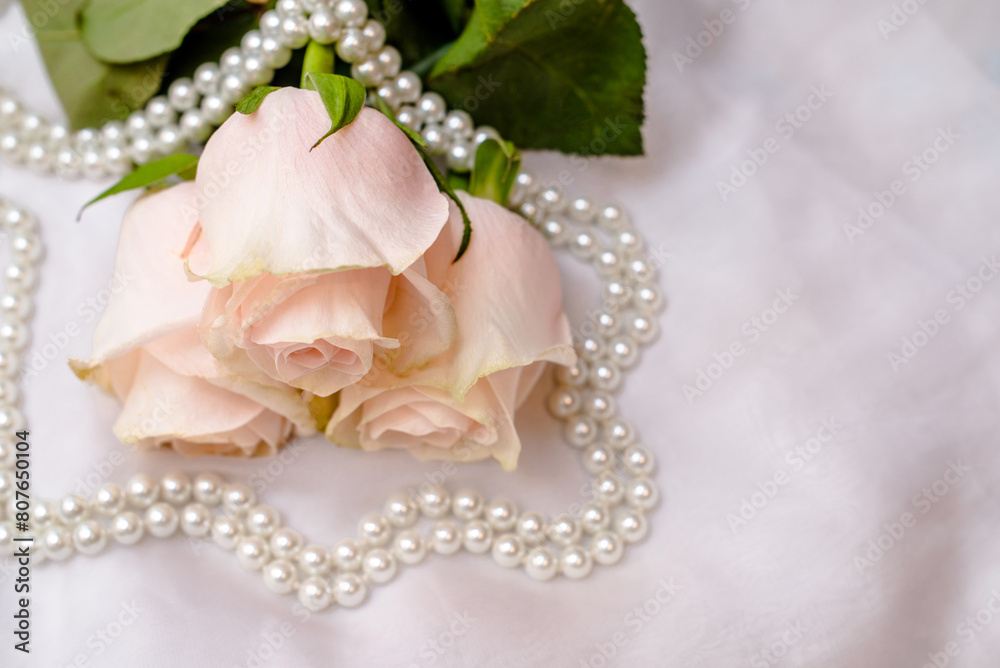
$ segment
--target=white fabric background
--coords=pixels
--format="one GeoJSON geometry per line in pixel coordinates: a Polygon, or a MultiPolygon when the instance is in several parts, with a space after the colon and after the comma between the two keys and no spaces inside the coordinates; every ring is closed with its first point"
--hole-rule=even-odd
{"type": "MultiPolygon", "coordinates": [[[[620,397],[627,413],[657,456],[664,503],[652,517],[652,535],[616,568],[599,570],[585,582],[537,583],[473,555],[433,558],[376,592],[363,608],[302,618],[212,544],[195,549],[180,537],[39,568],[34,574],[32,660],[11,659],[8,615],[0,623],[3,666],[253,666],[269,634],[292,631],[264,667],[338,666],[736,666],[921,667],[954,642],[952,667],[994,667],[1000,654],[1000,621],[968,627],[1000,590],[998,419],[1000,356],[997,345],[1000,280],[991,281],[960,311],[947,295],[1000,249],[1000,55],[996,33],[1000,7],[985,1],[928,2],[886,39],[877,24],[894,10],[890,0],[635,2],[650,51],[645,159],[599,159],[580,171],[558,154],[528,158],[543,176],[571,169],[576,190],[626,202],[652,246],[667,255],[661,282],[669,299],[660,342],[647,352],[620,397]],[[770,137],[781,149],[724,203],[715,184],[770,137]],[[897,178],[907,190],[865,234],[849,242],[843,226],[897,178]],[[886,357],[940,308],[950,319],[910,362],[893,371],[886,357]],[[681,73],[671,55],[728,7],[736,19],[681,73]],[[737,340],[747,349],[703,395],[688,402],[681,388],[737,340]],[[789,479],[747,525],[734,532],[727,517],[778,471],[789,479]],[[807,101],[812,86],[825,86],[833,95],[791,139],[779,134],[775,122],[807,101]],[[910,182],[905,162],[932,145],[939,128],[952,128],[960,137],[918,181],[910,182]],[[795,469],[785,456],[808,441],[831,415],[843,427],[807,465],[795,469]],[[907,511],[917,519],[880,559],[861,569],[855,559],[907,511]],[[787,288],[798,299],[755,341],[742,328],[787,288]],[[971,467],[934,504],[913,498],[948,472],[952,462],[971,467]],[[113,624],[125,606],[138,606],[138,617],[108,646],[91,636],[113,624]],[[676,584],[677,594],[665,605],[654,602],[663,582],[676,584]],[[468,620],[460,635],[448,636],[456,615],[468,620]],[[643,620],[629,611],[645,606],[656,613],[643,620]],[[599,655],[617,641],[622,641],[609,662],[599,655]],[[427,643],[436,640],[451,645],[438,654],[427,643]]],[[[33,426],[35,492],[48,498],[65,492],[123,448],[110,433],[116,404],[73,378],[62,358],[87,354],[92,323],[81,306],[108,284],[117,227],[128,197],[96,206],[77,224],[75,211],[100,185],[57,183],[0,164],[0,190],[40,213],[48,251],[39,298],[35,349],[72,321],[84,329],[28,387],[26,409],[33,426]]],[[[328,543],[352,532],[359,515],[380,505],[386,494],[440,468],[397,454],[358,454],[311,440],[264,494],[309,539],[328,543]]],[[[519,420],[526,447],[516,474],[486,464],[464,467],[448,481],[515,498],[521,506],[555,512],[580,499],[585,475],[541,406],[541,389],[519,420]]],[[[23,25],[17,9],[0,20],[0,82],[52,117],[58,106],[33,48],[15,48],[9,36],[23,25]]],[[[246,479],[267,462],[183,460],[169,454],[127,454],[110,476],[122,482],[132,471],[212,468],[246,479]]],[[[567,260],[574,319],[596,304],[596,281],[567,260]]],[[[12,582],[3,575],[0,602],[10,611],[12,582]]]]}

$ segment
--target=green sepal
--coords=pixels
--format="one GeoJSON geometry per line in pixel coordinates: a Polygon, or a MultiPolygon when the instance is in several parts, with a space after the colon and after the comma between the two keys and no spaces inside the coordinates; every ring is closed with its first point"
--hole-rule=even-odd
{"type": "Polygon", "coordinates": [[[235,106],[235,110],[240,113],[246,115],[254,113],[262,103],[266,96],[275,91],[280,89],[280,87],[274,86],[258,86],[252,91],[240,100],[235,106]]]}
{"type": "Polygon", "coordinates": [[[469,183],[468,192],[474,196],[493,200],[502,206],[506,206],[509,197],[521,164],[521,154],[510,141],[490,138],[482,142],[476,150],[474,165],[469,183]]]}
{"type": "Polygon", "coordinates": [[[358,115],[364,106],[367,93],[364,85],[350,78],[334,74],[310,72],[305,77],[319,94],[330,117],[332,123],[331,129],[312,146],[310,150],[314,149],[318,146],[327,138],[352,122],[358,115]]]}

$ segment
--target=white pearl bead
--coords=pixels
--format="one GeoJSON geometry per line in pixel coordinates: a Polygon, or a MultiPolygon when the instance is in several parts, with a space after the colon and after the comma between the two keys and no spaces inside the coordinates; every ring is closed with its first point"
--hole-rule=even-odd
{"type": "Polygon", "coordinates": [[[595,535],[591,542],[590,549],[593,559],[598,563],[604,565],[612,565],[620,561],[624,553],[624,546],[621,539],[615,534],[608,532],[602,532],[595,535]]]}
{"type": "Polygon", "coordinates": [[[655,461],[652,453],[642,446],[633,444],[627,447],[622,456],[622,460],[625,467],[629,474],[639,477],[649,476],[655,468],[655,461]]]}
{"type": "Polygon", "coordinates": [[[609,359],[614,362],[621,368],[625,369],[630,368],[638,361],[639,355],[639,351],[637,346],[629,337],[617,337],[610,342],[608,353],[609,359]]]}
{"type": "Polygon", "coordinates": [[[159,497],[159,485],[152,477],[146,474],[135,474],[128,482],[125,489],[126,496],[130,504],[139,508],[146,508],[153,504],[159,497]]]}
{"type": "Polygon", "coordinates": [[[367,587],[362,579],[357,574],[351,573],[340,573],[333,579],[333,591],[336,602],[343,607],[355,607],[361,604],[365,599],[367,595],[367,587]]]}
{"type": "Polygon", "coordinates": [[[331,565],[331,559],[329,551],[323,546],[315,544],[311,544],[301,549],[298,555],[298,562],[300,567],[307,573],[311,575],[323,575],[328,571],[331,565]]]}
{"type": "Polygon", "coordinates": [[[473,120],[469,114],[463,110],[453,110],[447,114],[442,124],[446,131],[454,138],[466,140],[471,138],[474,128],[474,124],[473,120]]]}
{"type": "Polygon", "coordinates": [[[268,10],[262,14],[259,23],[259,30],[264,38],[276,36],[280,28],[281,22],[283,17],[275,10],[268,10]]]}
{"type": "Polygon", "coordinates": [[[350,28],[359,28],[365,24],[368,14],[368,9],[364,0],[337,0],[334,6],[334,13],[337,19],[344,25],[350,28]]]}
{"type": "Polygon", "coordinates": [[[290,61],[293,53],[277,39],[272,36],[266,36],[262,41],[259,56],[264,64],[273,69],[279,69],[285,67],[290,61]]]}
{"type": "Polygon", "coordinates": [[[175,508],[169,504],[164,502],[159,502],[152,505],[146,510],[144,518],[146,528],[151,535],[160,538],[168,537],[176,532],[179,524],[179,519],[178,514],[175,508]]]}
{"type": "Polygon", "coordinates": [[[151,127],[157,128],[165,126],[173,122],[175,118],[175,112],[166,96],[158,96],[149,100],[145,108],[146,117],[151,127]]]}
{"type": "Polygon", "coordinates": [[[32,522],[42,528],[46,527],[58,520],[58,512],[55,506],[51,502],[45,501],[34,501],[31,511],[32,522]]]}
{"type": "Polygon", "coordinates": [[[415,503],[411,502],[410,497],[404,493],[398,493],[389,497],[385,505],[384,511],[385,517],[392,526],[399,527],[405,527],[412,526],[419,518],[419,511],[415,503]]]}
{"type": "Polygon", "coordinates": [[[597,250],[597,241],[592,233],[585,231],[580,231],[573,236],[570,245],[570,249],[573,255],[581,259],[588,260],[594,256],[597,250]]]}
{"type": "Polygon", "coordinates": [[[483,511],[484,503],[482,496],[474,490],[468,489],[463,489],[456,493],[452,505],[452,511],[459,519],[467,521],[475,519],[481,515],[483,511]]]}
{"type": "Polygon", "coordinates": [[[12,351],[6,351],[0,350],[0,373],[8,377],[16,377],[20,371],[21,366],[19,356],[12,351]]]}
{"type": "Polygon", "coordinates": [[[384,83],[378,87],[375,93],[379,97],[391,108],[394,109],[398,108],[402,102],[398,92],[394,85],[390,83],[384,83]]]}
{"type": "Polygon", "coordinates": [[[309,18],[308,29],[311,39],[321,44],[330,44],[338,40],[341,35],[341,24],[331,11],[324,10],[320,10],[311,14],[309,18]]]}
{"type": "Polygon", "coordinates": [[[440,125],[433,123],[428,123],[421,132],[421,136],[427,144],[427,150],[434,154],[439,154],[444,152],[448,146],[448,141],[447,136],[440,125]]]}
{"type": "Polygon", "coordinates": [[[88,513],[85,501],[79,495],[71,494],[65,497],[60,501],[58,509],[59,518],[66,524],[71,524],[79,521],[85,518],[88,513]]]}
{"type": "Polygon", "coordinates": [[[614,461],[613,454],[603,444],[595,443],[588,446],[584,452],[583,463],[586,470],[591,473],[598,473],[607,469],[613,465],[614,461]]]}
{"type": "MultiPolygon", "coordinates": [[[[390,78],[396,77],[400,71],[402,60],[401,56],[398,50],[391,46],[385,46],[377,53],[377,60],[384,76],[390,78]]],[[[403,98],[408,96],[402,95],[403,91],[400,91],[403,98]]]]}
{"type": "Polygon", "coordinates": [[[135,513],[131,511],[124,511],[113,518],[111,525],[111,531],[113,536],[118,543],[124,545],[132,545],[138,542],[143,536],[145,529],[141,518],[135,513]]]}
{"type": "Polygon", "coordinates": [[[191,109],[184,112],[180,119],[179,124],[180,131],[186,139],[198,142],[204,141],[211,132],[211,127],[206,118],[204,112],[200,109],[191,109]]]}
{"type": "Polygon", "coordinates": [[[444,488],[436,487],[429,487],[421,490],[419,501],[420,508],[423,514],[433,519],[443,518],[448,512],[451,506],[451,499],[449,493],[444,488]]]}
{"type": "Polygon", "coordinates": [[[516,504],[512,501],[505,499],[498,499],[490,502],[484,509],[484,517],[493,529],[500,532],[509,531],[516,525],[518,512],[516,504]]]}
{"type": "Polygon", "coordinates": [[[0,402],[11,404],[17,404],[20,400],[20,391],[15,381],[11,379],[0,377],[0,402]]]}
{"type": "Polygon", "coordinates": [[[567,387],[556,387],[549,396],[548,401],[548,407],[551,414],[558,419],[565,419],[579,411],[581,404],[580,394],[577,390],[567,387]]]}
{"type": "Polygon", "coordinates": [[[659,498],[659,493],[655,484],[649,478],[639,478],[632,481],[626,486],[625,494],[627,501],[631,506],[642,509],[649,509],[654,508],[659,498]]]}
{"type": "Polygon", "coordinates": [[[4,281],[7,288],[10,291],[26,292],[32,290],[37,284],[37,272],[33,269],[29,267],[20,265],[9,265],[4,272],[4,281]]]}
{"type": "Polygon", "coordinates": [[[212,523],[212,516],[208,507],[200,503],[191,503],[184,507],[181,513],[180,520],[180,525],[183,532],[187,535],[195,537],[203,537],[208,535],[211,529],[212,523]]]}
{"type": "Polygon", "coordinates": [[[626,447],[635,441],[635,433],[630,423],[620,417],[605,424],[604,432],[606,441],[612,448],[619,449],[626,447]]]}
{"type": "Polygon", "coordinates": [[[491,126],[487,125],[481,125],[474,131],[472,138],[472,142],[474,146],[478,146],[489,139],[501,139],[499,132],[491,126]]]}
{"type": "Polygon", "coordinates": [[[590,553],[579,546],[571,546],[564,549],[560,557],[560,569],[565,576],[572,579],[581,579],[586,577],[592,571],[593,561],[590,553]]]}
{"type": "Polygon", "coordinates": [[[276,38],[285,46],[291,49],[298,49],[306,45],[310,38],[307,20],[301,15],[285,16],[280,25],[276,38]]]}
{"type": "Polygon", "coordinates": [[[298,599],[303,606],[310,611],[317,612],[324,610],[330,606],[332,598],[330,587],[324,579],[317,577],[310,577],[303,581],[300,586],[298,592],[298,599]]]}
{"type": "Polygon", "coordinates": [[[595,497],[604,502],[612,505],[620,502],[624,495],[625,491],[621,481],[615,473],[608,471],[603,471],[594,480],[594,487],[595,497]]]}
{"type": "Polygon", "coordinates": [[[243,55],[240,49],[236,47],[230,47],[224,51],[220,58],[219,69],[221,75],[220,80],[220,84],[223,77],[229,74],[236,74],[240,72],[242,68],[243,59],[243,55]]]}
{"type": "Polygon", "coordinates": [[[181,111],[185,111],[194,107],[198,100],[198,93],[192,80],[188,78],[180,78],[172,82],[168,90],[168,99],[171,106],[176,110],[181,111]]]}
{"type": "Polygon", "coordinates": [[[427,552],[427,544],[423,537],[419,532],[412,530],[408,530],[402,532],[396,536],[394,543],[393,549],[400,562],[407,565],[414,565],[419,563],[425,559],[427,552]]]}
{"type": "Polygon", "coordinates": [[[617,412],[617,404],[613,396],[606,392],[600,391],[591,391],[587,396],[584,402],[584,411],[590,416],[596,420],[603,421],[611,419],[617,412]]]}
{"type": "Polygon", "coordinates": [[[614,250],[604,250],[597,253],[594,260],[594,264],[597,271],[600,276],[608,278],[614,277],[620,274],[623,263],[619,255],[614,250]]]}
{"type": "Polygon", "coordinates": [[[453,554],[461,548],[462,544],[462,537],[458,524],[451,520],[439,520],[432,526],[431,542],[434,549],[437,553],[445,555],[453,554]]]}
{"type": "Polygon", "coordinates": [[[525,544],[532,545],[542,542],[545,538],[545,521],[540,513],[533,511],[529,511],[522,514],[518,519],[516,526],[516,532],[525,544]]]}
{"type": "Polygon", "coordinates": [[[483,520],[471,520],[466,526],[463,533],[463,546],[470,552],[478,554],[484,553],[490,550],[492,543],[493,532],[491,527],[483,520]]]}
{"type": "Polygon", "coordinates": [[[637,315],[629,321],[628,327],[629,334],[638,342],[644,344],[652,343],[658,335],[659,331],[657,321],[644,315],[637,315]]]}
{"type": "Polygon", "coordinates": [[[303,537],[297,530],[287,527],[283,527],[278,529],[271,535],[269,543],[271,552],[276,558],[283,559],[296,559],[304,543],[303,537]]]}
{"type": "Polygon", "coordinates": [[[600,209],[597,214],[597,224],[603,229],[609,232],[614,232],[628,225],[628,216],[622,208],[613,204],[609,204],[600,209]]]}
{"type": "Polygon", "coordinates": [[[588,502],[582,509],[580,513],[580,519],[581,527],[588,533],[597,533],[607,528],[610,523],[610,517],[608,509],[601,502],[588,502]]]}
{"type": "Polygon", "coordinates": [[[367,577],[373,582],[377,584],[382,584],[388,582],[396,575],[398,568],[395,558],[391,552],[381,548],[377,548],[369,551],[365,556],[363,560],[363,570],[367,577]]]}
{"type": "Polygon", "coordinates": [[[174,472],[166,475],[161,479],[161,492],[163,499],[171,503],[179,505],[187,503],[191,496],[192,489],[192,485],[190,480],[186,474],[178,472],[174,472]]]}
{"type": "Polygon", "coordinates": [[[153,135],[148,134],[144,134],[133,137],[127,152],[129,158],[135,163],[140,165],[145,164],[151,161],[155,154],[155,148],[153,135]]]}
{"type": "Polygon", "coordinates": [[[351,77],[367,87],[371,87],[376,85],[381,82],[384,77],[376,57],[370,55],[368,58],[354,63],[351,68],[351,77]]]}
{"type": "Polygon", "coordinates": [[[339,569],[346,571],[352,571],[360,568],[363,555],[360,544],[356,541],[352,539],[344,539],[336,544],[333,549],[332,554],[333,561],[339,569]]]}
{"type": "Polygon", "coordinates": [[[620,369],[612,362],[608,358],[595,361],[591,369],[590,382],[591,386],[599,390],[610,392],[617,390],[621,386],[623,379],[623,375],[620,369]]]}
{"type": "Polygon", "coordinates": [[[275,593],[282,595],[292,592],[297,587],[297,574],[294,565],[287,561],[282,559],[277,559],[267,564],[263,569],[263,579],[268,589],[275,593]]]}
{"type": "Polygon", "coordinates": [[[280,525],[280,516],[274,508],[263,505],[259,505],[250,509],[247,514],[246,523],[248,531],[252,534],[264,537],[269,537],[280,525]]]}
{"type": "Polygon", "coordinates": [[[577,448],[583,448],[597,440],[598,430],[596,423],[591,418],[584,415],[575,415],[567,419],[564,430],[566,438],[570,445],[577,448]]]}
{"type": "Polygon", "coordinates": [[[256,494],[250,487],[242,483],[231,483],[225,486],[222,497],[222,506],[231,513],[237,515],[243,514],[251,508],[256,502],[256,494]]]}
{"type": "Polygon", "coordinates": [[[304,9],[302,4],[297,0],[277,0],[274,10],[282,17],[302,15],[304,9]]]}
{"type": "Polygon", "coordinates": [[[248,91],[249,85],[240,74],[225,74],[220,84],[219,97],[225,102],[230,105],[234,104],[240,100],[248,91]]]}
{"type": "Polygon", "coordinates": [[[229,550],[233,550],[239,543],[243,535],[243,528],[241,523],[236,519],[232,517],[222,515],[214,518],[211,529],[211,535],[214,542],[224,549],[229,550]]]}
{"type": "Polygon", "coordinates": [[[391,538],[392,533],[392,529],[385,517],[377,514],[371,513],[362,518],[358,526],[358,533],[359,537],[366,545],[373,546],[383,546],[387,544],[391,538]]]}
{"type": "Polygon", "coordinates": [[[643,247],[643,243],[640,237],[630,230],[625,230],[618,233],[615,240],[616,247],[622,251],[628,253],[634,253],[638,251],[643,247]]]}
{"type": "Polygon", "coordinates": [[[561,187],[557,184],[551,184],[540,191],[537,197],[537,201],[538,205],[551,213],[560,213],[565,207],[565,202],[561,187]]]}
{"type": "Polygon", "coordinates": [[[582,530],[575,518],[568,514],[562,514],[555,517],[547,526],[546,531],[547,536],[554,542],[562,546],[566,546],[578,542],[582,534],[582,530]]]}
{"type": "Polygon", "coordinates": [[[492,555],[495,561],[500,565],[506,568],[515,568],[519,566],[524,555],[525,548],[521,538],[513,534],[505,534],[498,537],[494,543],[492,550],[492,555]]]}
{"type": "Polygon", "coordinates": [[[579,223],[586,223],[591,222],[594,218],[594,208],[592,202],[588,199],[584,197],[578,197],[571,200],[567,208],[567,212],[571,219],[579,223]]]}
{"type": "Polygon", "coordinates": [[[195,71],[193,79],[193,84],[197,92],[203,95],[209,95],[218,92],[218,85],[221,78],[221,74],[218,65],[211,63],[206,63],[199,66],[195,71]]]}
{"type": "Polygon", "coordinates": [[[402,125],[415,131],[420,131],[422,124],[422,120],[420,119],[415,107],[407,105],[400,108],[400,109],[396,114],[397,121],[402,125]]]}
{"type": "Polygon", "coordinates": [[[474,153],[468,143],[462,142],[457,142],[451,144],[447,152],[446,159],[447,164],[450,169],[460,173],[469,172],[473,167],[474,153]]]}
{"type": "Polygon", "coordinates": [[[241,37],[240,49],[241,53],[245,56],[259,55],[264,37],[259,30],[250,30],[241,37]]]}
{"type": "Polygon", "coordinates": [[[107,543],[107,537],[103,527],[97,522],[93,520],[89,520],[81,523],[74,528],[73,537],[74,545],[81,554],[89,555],[93,555],[97,554],[103,550],[107,543]]]}
{"type": "Polygon", "coordinates": [[[569,228],[560,220],[554,218],[550,218],[542,222],[540,227],[543,234],[549,241],[552,246],[557,248],[567,244],[569,237],[569,228]]]}
{"type": "Polygon", "coordinates": [[[615,530],[627,543],[634,543],[642,540],[648,534],[648,522],[642,513],[636,509],[630,508],[621,510],[616,514],[615,521],[615,530]]]}
{"type": "Polygon", "coordinates": [[[416,106],[419,112],[426,122],[437,124],[442,122],[446,115],[447,106],[442,96],[437,93],[431,92],[427,92],[420,96],[417,102],[416,106]]]}
{"type": "Polygon", "coordinates": [[[363,59],[368,53],[368,46],[363,34],[358,28],[349,28],[344,30],[336,46],[336,52],[338,56],[346,62],[351,63],[363,59]]]}
{"type": "Polygon", "coordinates": [[[385,43],[386,33],[385,29],[382,24],[375,20],[367,20],[363,26],[362,33],[367,43],[369,50],[375,52],[381,50],[385,43]]]}
{"type": "Polygon", "coordinates": [[[42,536],[42,543],[47,557],[55,561],[61,561],[67,559],[72,553],[74,548],[72,535],[67,527],[59,526],[54,526],[45,530],[42,536]]]}
{"type": "Polygon", "coordinates": [[[556,575],[558,568],[558,562],[552,551],[544,547],[536,547],[529,552],[525,560],[525,570],[527,574],[535,580],[544,581],[550,580],[556,575]]]}
{"type": "Polygon", "coordinates": [[[568,367],[562,366],[556,367],[556,379],[558,383],[573,387],[581,387],[586,384],[589,378],[589,366],[582,360],[578,359],[574,365],[568,367]]]}
{"type": "Polygon", "coordinates": [[[260,570],[268,561],[270,557],[268,546],[264,539],[258,536],[247,536],[242,538],[237,546],[236,551],[237,559],[242,567],[249,571],[253,571],[260,570]]]}
{"type": "Polygon", "coordinates": [[[112,517],[121,511],[124,506],[125,500],[125,495],[121,488],[116,484],[112,483],[105,483],[95,493],[92,505],[96,512],[107,517],[112,517]]]}
{"type": "Polygon", "coordinates": [[[274,73],[261,55],[249,55],[244,58],[241,75],[244,81],[251,86],[255,86],[262,85],[270,81],[274,77],[274,73]]]}
{"type": "Polygon", "coordinates": [[[201,473],[196,476],[193,485],[193,495],[195,500],[210,507],[217,505],[221,502],[224,483],[221,477],[213,473],[201,473]]]}
{"type": "Polygon", "coordinates": [[[659,288],[653,285],[644,285],[637,289],[633,298],[633,302],[637,309],[647,314],[653,315],[662,309],[664,303],[664,299],[659,288]]]}
{"type": "Polygon", "coordinates": [[[605,344],[601,338],[594,336],[588,336],[580,341],[576,347],[577,353],[584,359],[591,362],[603,356],[605,352],[605,344]]]}

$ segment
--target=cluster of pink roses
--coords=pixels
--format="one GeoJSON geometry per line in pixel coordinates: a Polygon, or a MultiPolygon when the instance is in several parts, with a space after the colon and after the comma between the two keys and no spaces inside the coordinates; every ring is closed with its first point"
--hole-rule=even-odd
{"type": "Polygon", "coordinates": [[[97,327],[91,360],[73,363],[76,372],[113,392],[124,404],[114,432],[125,442],[147,446],[170,445],[182,454],[271,454],[293,434],[308,435],[321,429],[336,444],[367,449],[402,448],[419,457],[470,460],[493,457],[513,469],[520,449],[512,414],[535,383],[546,361],[570,365],[574,359],[556,264],[544,240],[524,220],[492,202],[459,193],[475,228],[469,249],[459,262],[453,262],[463,231],[458,208],[441,193],[406,136],[383,114],[367,108],[352,123],[309,151],[331,122],[316,92],[285,88],[269,95],[253,115],[235,114],[214,134],[204,150],[195,180],[141,197],[128,212],[122,226],[115,268],[136,277],[112,300],[97,327]]]}

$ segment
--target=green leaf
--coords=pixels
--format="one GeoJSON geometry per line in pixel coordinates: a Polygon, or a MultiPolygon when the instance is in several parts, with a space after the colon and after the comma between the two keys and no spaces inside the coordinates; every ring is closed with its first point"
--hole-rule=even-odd
{"type": "Polygon", "coordinates": [[[332,122],[331,129],[313,145],[313,149],[322,143],[325,139],[352,122],[364,106],[367,94],[364,85],[348,77],[332,74],[309,73],[307,77],[315,89],[319,93],[332,122]]]}
{"type": "Polygon", "coordinates": [[[419,133],[412,129],[400,123],[391,108],[379,95],[374,96],[376,109],[389,118],[398,128],[404,132],[411,141],[419,147],[426,147],[427,143],[419,133]]]}
{"type": "Polygon", "coordinates": [[[458,197],[450,182],[444,177],[431,157],[424,149],[418,147],[418,150],[425,164],[435,180],[440,190],[448,196],[455,203],[459,210],[463,220],[464,229],[462,238],[459,249],[453,262],[459,261],[468,248],[471,238],[472,228],[471,221],[461,201],[458,197]]]}
{"type": "Polygon", "coordinates": [[[471,195],[493,200],[502,206],[506,205],[521,164],[521,154],[510,141],[487,139],[479,145],[476,152],[472,174],[469,183],[468,191],[471,195]]]}
{"type": "Polygon", "coordinates": [[[455,0],[366,0],[372,17],[382,23],[386,30],[387,36],[386,42],[399,50],[402,56],[404,67],[408,68],[445,44],[454,40],[459,35],[459,29],[453,26],[447,6],[455,0]]]}
{"type": "Polygon", "coordinates": [[[314,89],[307,77],[312,73],[328,74],[333,73],[336,63],[335,49],[333,45],[324,45],[312,40],[308,44],[305,51],[300,87],[306,89],[314,89]]]}
{"type": "Polygon", "coordinates": [[[235,107],[236,111],[245,115],[254,113],[262,103],[265,97],[271,93],[281,88],[274,86],[258,86],[238,102],[235,107]]]}
{"type": "Polygon", "coordinates": [[[439,92],[453,105],[461,106],[474,115],[477,122],[492,125],[520,148],[549,149],[585,155],[611,154],[632,155],[642,154],[643,91],[646,75],[646,56],[640,28],[633,13],[623,0],[478,0],[468,25],[451,50],[435,64],[427,86],[439,92]]]}
{"type": "Polygon", "coordinates": [[[164,79],[166,83],[181,77],[192,77],[198,66],[208,62],[218,62],[226,49],[240,46],[243,36],[250,30],[257,27],[259,16],[267,6],[231,2],[201,20],[188,32],[180,46],[171,54],[164,79]]]}
{"type": "Polygon", "coordinates": [[[196,168],[199,158],[193,155],[181,153],[177,153],[138,167],[114,185],[85,204],[81,209],[78,220],[84,209],[105,198],[130,190],[149,186],[159,183],[168,177],[174,175],[187,173],[196,168]]]}
{"type": "Polygon", "coordinates": [[[185,36],[198,21],[226,4],[228,0],[90,0],[82,11],[80,24],[83,41],[94,56],[107,63],[129,63],[142,60],[173,51],[180,46],[185,36]]]}
{"type": "MultiPolygon", "coordinates": [[[[93,56],[81,39],[77,26],[78,13],[88,0],[70,0],[55,2],[48,0],[23,0],[24,13],[31,20],[38,44],[54,87],[63,105],[72,128],[99,126],[110,120],[123,119],[140,107],[158,91],[167,58],[161,57],[127,65],[114,65],[102,62],[93,56]]],[[[30,46],[30,39],[11,32],[10,39],[14,48],[18,48],[21,41],[30,46]]]]}
{"type": "Polygon", "coordinates": [[[462,190],[468,192],[469,188],[470,179],[469,175],[452,171],[449,171],[446,176],[449,185],[454,191],[462,190]]]}

